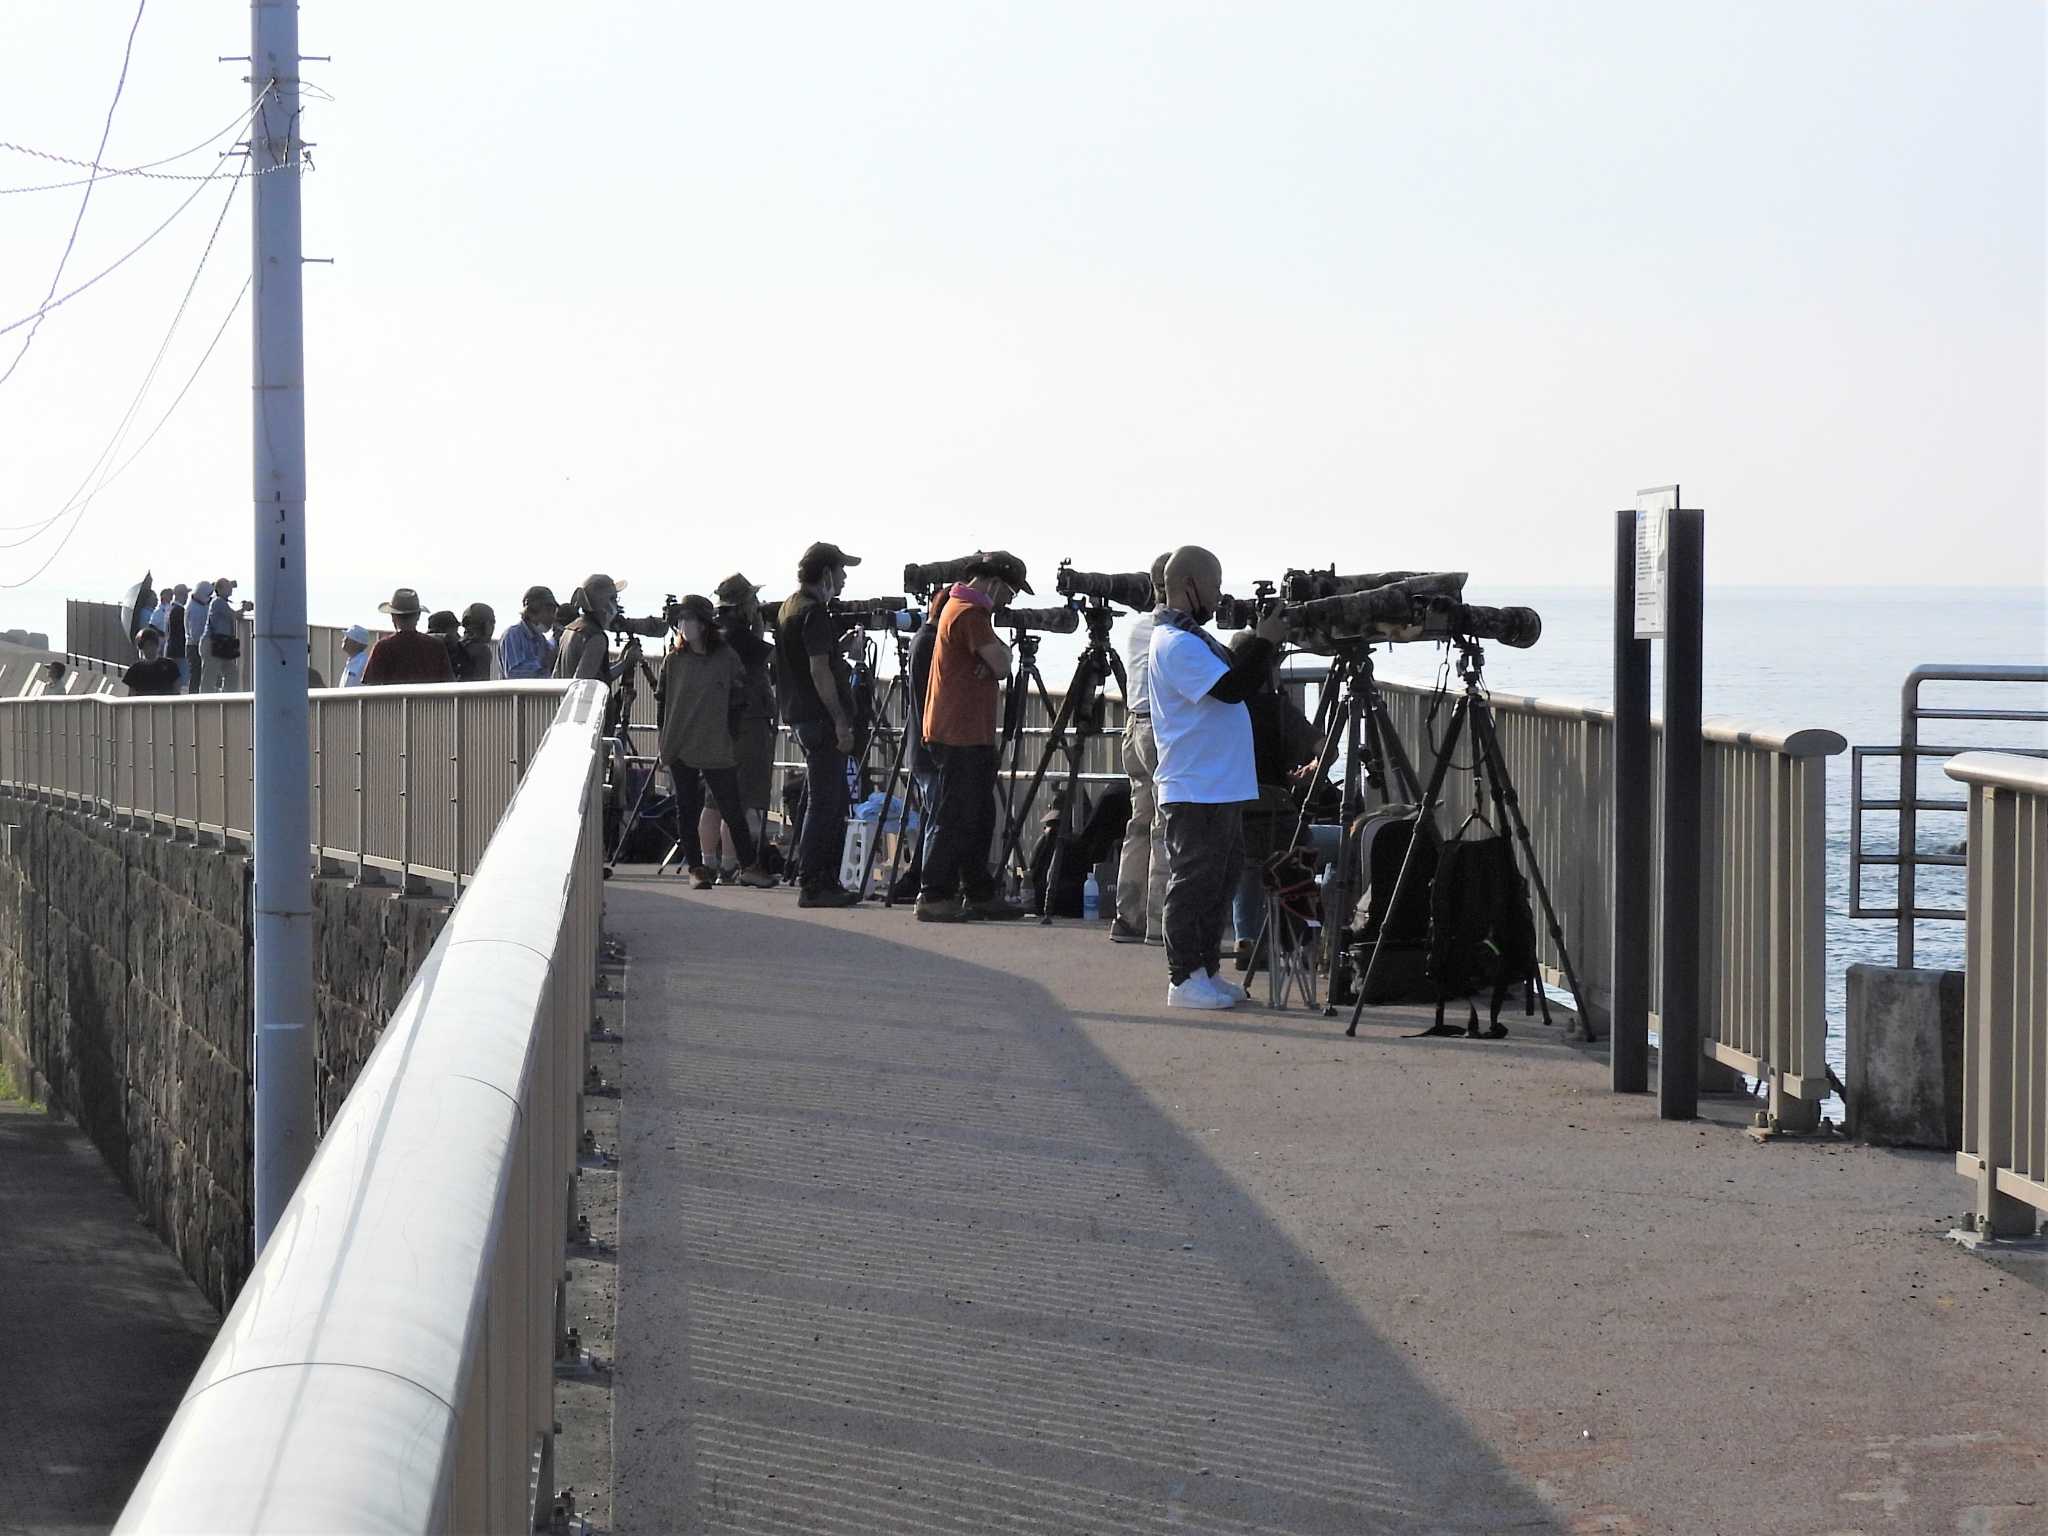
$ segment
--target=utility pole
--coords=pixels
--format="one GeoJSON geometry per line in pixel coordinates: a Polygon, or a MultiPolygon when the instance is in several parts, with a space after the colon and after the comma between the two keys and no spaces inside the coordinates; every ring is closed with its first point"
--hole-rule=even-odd
{"type": "Polygon", "coordinates": [[[254,802],[255,1248],[262,1252],[312,1157],[317,1127],[316,1030],[312,976],[310,789],[304,517],[305,493],[299,45],[297,0],[251,0],[251,86],[258,103],[249,131],[252,190],[254,602],[253,650],[246,662],[253,684],[254,802]]]}

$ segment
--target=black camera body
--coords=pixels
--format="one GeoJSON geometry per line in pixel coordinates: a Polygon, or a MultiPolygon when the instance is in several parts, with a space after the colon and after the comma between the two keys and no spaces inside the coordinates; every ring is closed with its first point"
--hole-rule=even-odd
{"type": "Polygon", "coordinates": [[[1261,578],[1254,582],[1253,597],[1245,599],[1223,594],[1218,598],[1214,623],[1219,630],[1239,630],[1252,627],[1282,605],[1275,582],[1261,578]]]}

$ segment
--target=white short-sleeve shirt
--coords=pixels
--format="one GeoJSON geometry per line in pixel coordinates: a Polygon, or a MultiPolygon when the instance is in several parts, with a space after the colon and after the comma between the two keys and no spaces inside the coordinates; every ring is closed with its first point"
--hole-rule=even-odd
{"type": "Polygon", "coordinates": [[[1209,696],[1209,690],[1230,670],[1227,661],[1200,635],[1161,622],[1151,636],[1148,673],[1152,726],[1159,757],[1155,777],[1160,803],[1228,804],[1256,800],[1258,794],[1249,711],[1243,703],[1224,703],[1209,696]]]}
{"type": "Polygon", "coordinates": [[[1155,617],[1149,612],[1135,618],[1127,637],[1125,697],[1127,712],[1132,715],[1147,715],[1151,708],[1148,681],[1150,644],[1156,625],[1155,617]]]}

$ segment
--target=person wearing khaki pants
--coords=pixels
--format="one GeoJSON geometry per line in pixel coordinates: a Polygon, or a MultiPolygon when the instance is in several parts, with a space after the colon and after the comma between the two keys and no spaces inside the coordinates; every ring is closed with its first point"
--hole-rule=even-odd
{"type": "MultiPolygon", "coordinates": [[[[1126,638],[1126,723],[1122,752],[1124,769],[1130,784],[1131,811],[1118,869],[1114,917],[1109,931],[1113,942],[1164,945],[1163,908],[1168,866],[1165,842],[1158,812],[1156,785],[1157,750],[1151,723],[1148,677],[1150,643],[1155,621],[1153,613],[1138,616],[1126,638]]],[[[1166,554],[1155,559],[1150,572],[1155,608],[1161,603],[1166,554]]]]}

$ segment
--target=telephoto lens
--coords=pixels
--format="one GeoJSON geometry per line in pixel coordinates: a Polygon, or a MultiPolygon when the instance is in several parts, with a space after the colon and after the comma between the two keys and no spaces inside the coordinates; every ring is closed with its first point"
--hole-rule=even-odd
{"type": "Polygon", "coordinates": [[[898,614],[913,607],[906,594],[854,600],[833,599],[828,610],[842,619],[845,629],[862,628],[870,630],[886,630],[898,627],[898,614]]]}
{"type": "Polygon", "coordinates": [[[921,598],[928,598],[933,592],[971,580],[969,568],[979,559],[978,553],[949,560],[926,563],[911,563],[904,566],[903,580],[906,591],[921,598]]]}
{"type": "Polygon", "coordinates": [[[1290,641],[1305,649],[1321,649],[1336,641],[1350,639],[1421,640],[1431,599],[1456,607],[1466,573],[1432,573],[1409,577],[1374,588],[1320,598],[1290,606],[1285,610],[1290,624],[1290,641]]]}
{"type": "MultiPolygon", "coordinates": [[[[1289,602],[1301,603],[1334,596],[1375,589],[1433,574],[1447,574],[1403,570],[1345,575],[1337,574],[1334,565],[1327,570],[1289,569],[1284,576],[1280,587],[1289,602]]],[[[1465,578],[1463,573],[1456,573],[1460,591],[1465,578]]]]}
{"type": "Polygon", "coordinates": [[[1542,636],[1542,620],[1535,610],[1525,607],[1496,607],[1469,605],[1440,598],[1427,601],[1428,627],[1431,631],[1473,640],[1485,640],[1520,649],[1532,648],[1542,636]]]}
{"type": "Polygon", "coordinates": [[[1022,630],[1056,633],[1072,633],[1079,627],[1079,617],[1073,606],[1062,606],[1042,608],[1007,608],[995,611],[992,616],[992,624],[999,629],[1022,630]]]}
{"type": "Polygon", "coordinates": [[[1150,611],[1154,605],[1149,572],[1103,573],[1077,570],[1063,562],[1056,575],[1056,589],[1061,596],[1089,599],[1141,611],[1150,611]]]}

